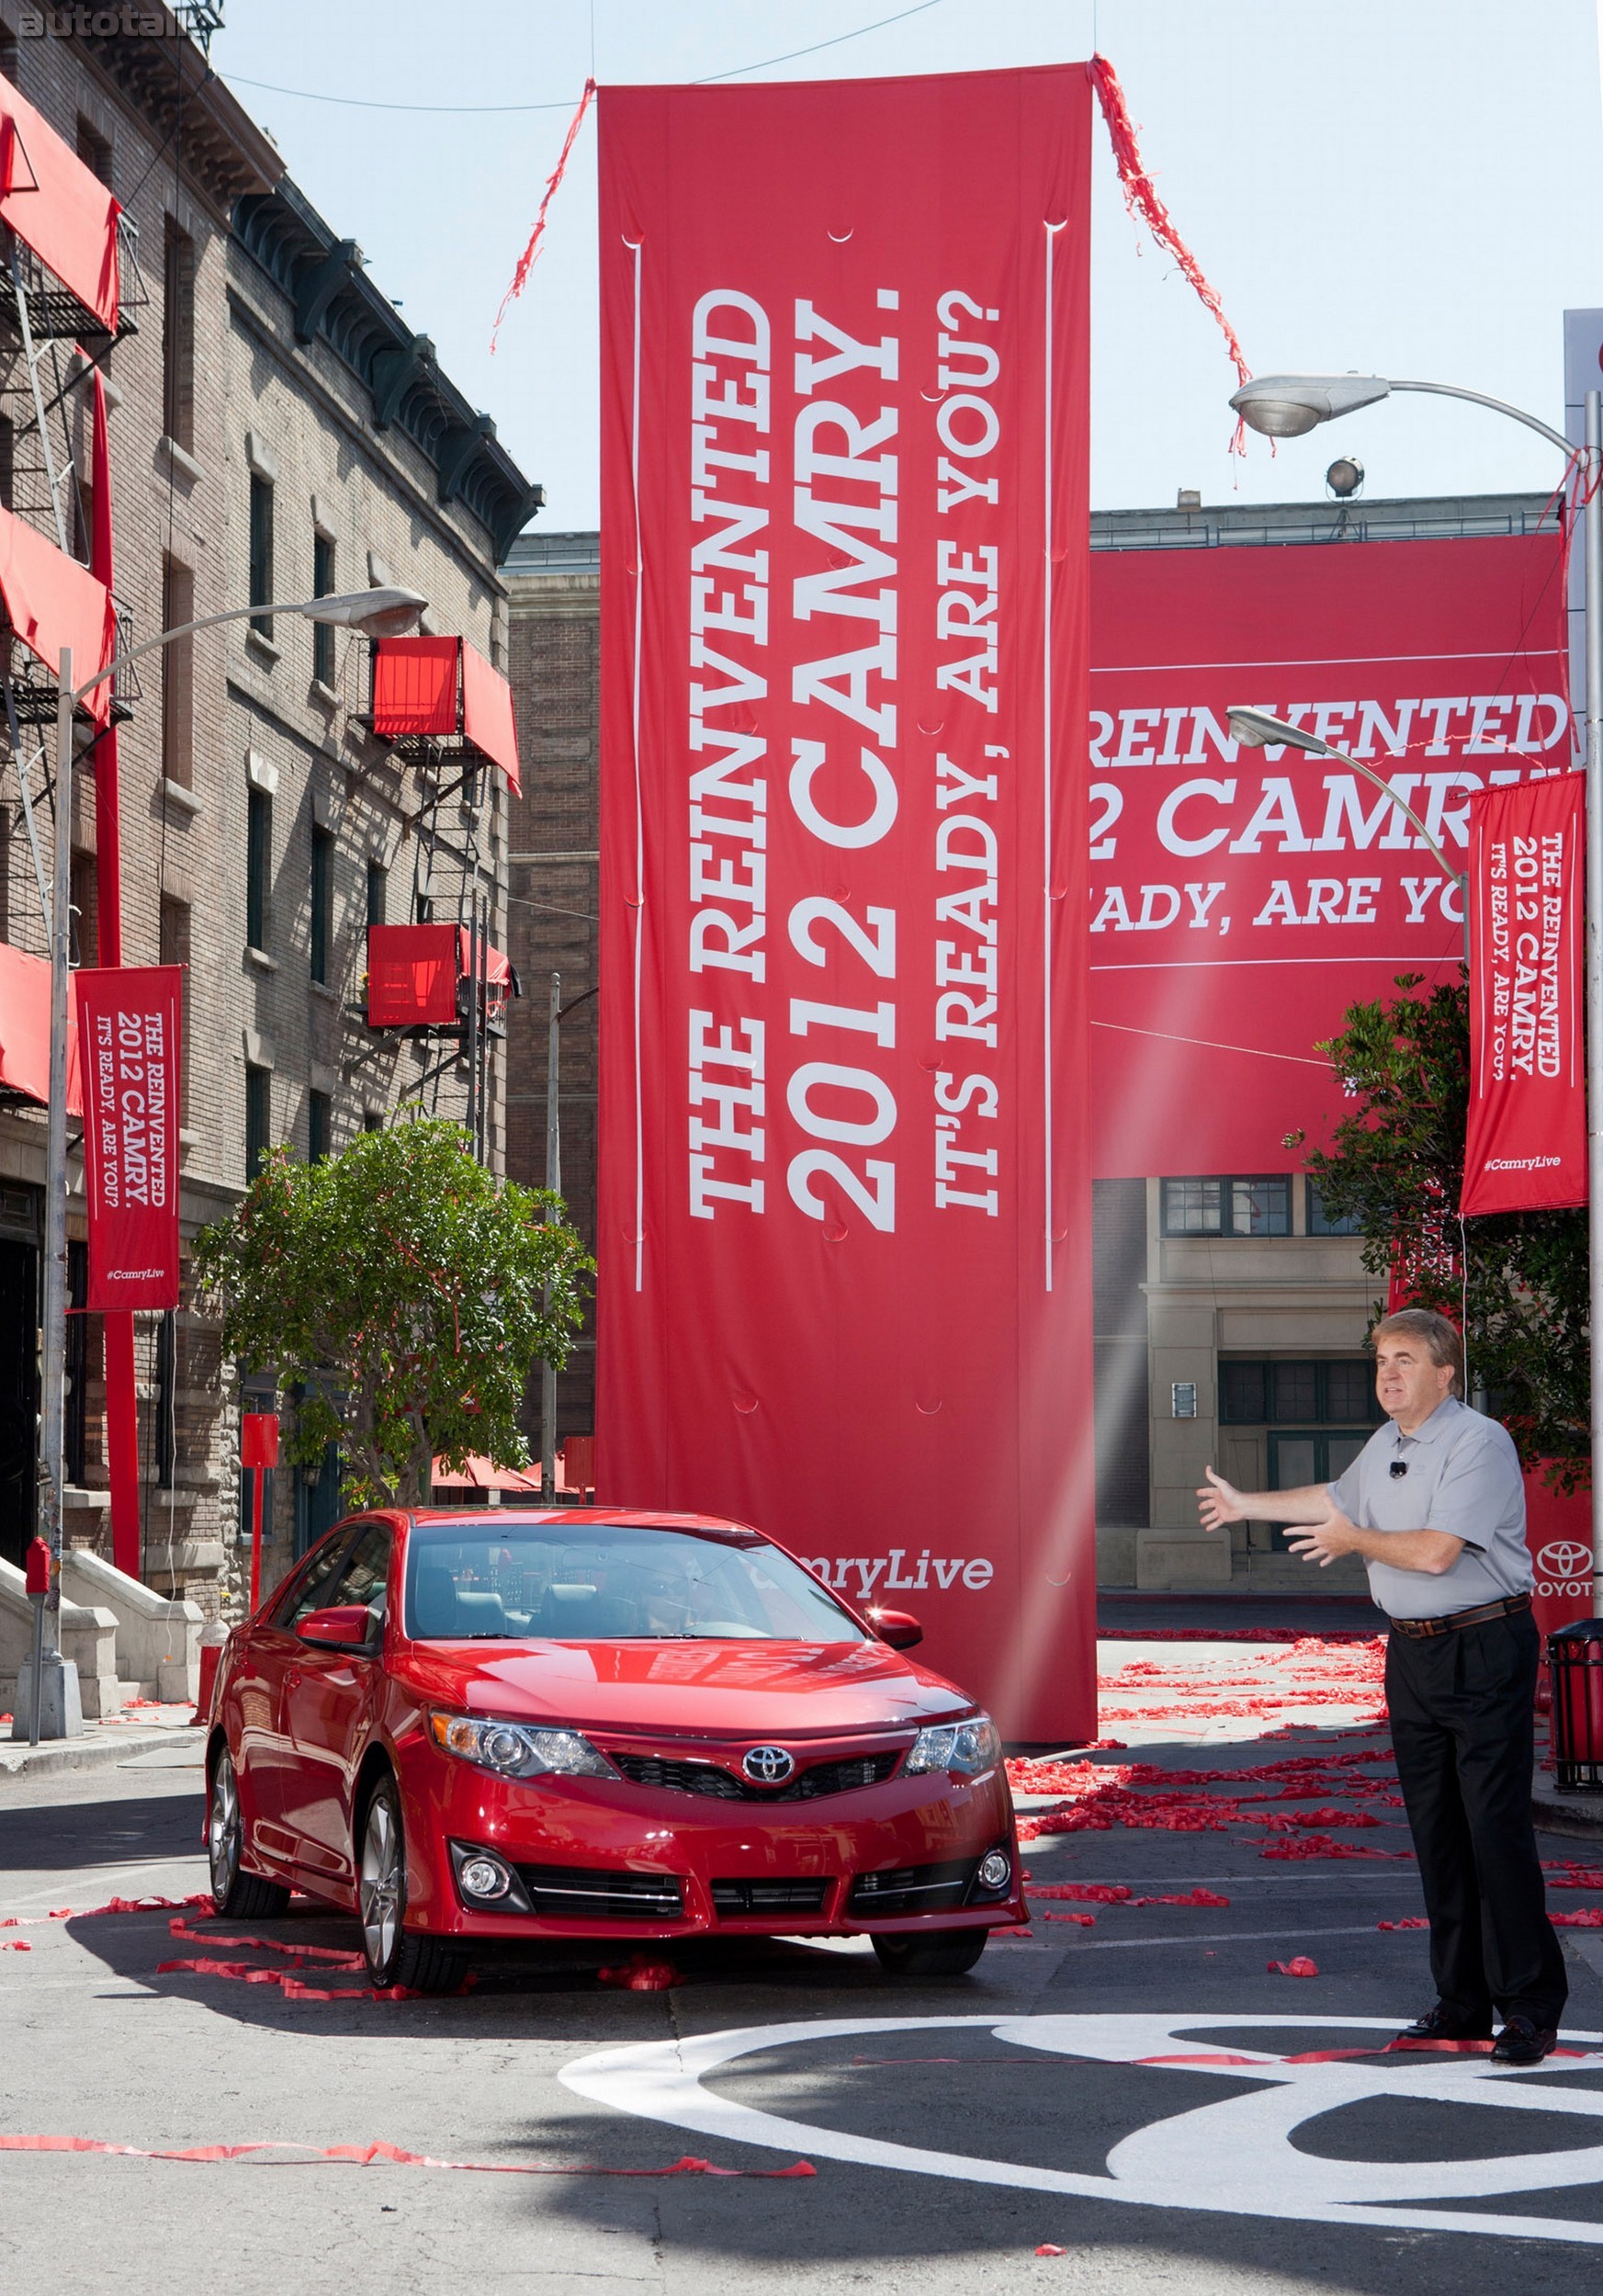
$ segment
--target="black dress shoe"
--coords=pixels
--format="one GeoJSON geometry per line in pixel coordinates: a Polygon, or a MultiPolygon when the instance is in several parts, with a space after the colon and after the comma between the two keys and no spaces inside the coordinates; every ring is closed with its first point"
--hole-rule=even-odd
{"type": "Polygon", "coordinates": [[[1554,2049],[1558,2037],[1556,2029],[1539,2027],[1524,2015],[1511,2014],[1496,2039],[1490,2056],[1493,2063],[1520,2066],[1538,2064],[1554,2049]]]}
{"type": "Polygon", "coordinates": [[[1479,2018],[1459,2018],[1439,2000],[1397,2037],[1404,2042],[1486,2041],[1492,2038],[1493,2025],[1490,2008],[1479,2018]]]}

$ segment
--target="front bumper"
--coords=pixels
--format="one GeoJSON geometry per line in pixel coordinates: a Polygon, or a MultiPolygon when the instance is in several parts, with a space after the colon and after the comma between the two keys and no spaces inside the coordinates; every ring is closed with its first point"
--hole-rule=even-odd
{"type": "Polygon", "coordinates": [[[479,1939],[664,1940],[710,1935],[922,1934],[1015,1923],[1025,1917],[1010,1796],[1000,1767],[971,1781],[938,1774],[902,1778],[796,1804],[710,1802],[695,1794],[615,1779],[555,1777],[503,1781],[416,1739],[396,1752],[407,1820],[409,1924],[432,1933],[479,1939]],[[457,1875],[465,1852],[489,1849],[517,1873],[523,1906],[500,1911],[466,1903],[457,1875]],[[1011,1877],[1000,1895],[982,1890],[975,1878],[980,1859],[998,1847],[1009,1857],[1011,1877]]]}

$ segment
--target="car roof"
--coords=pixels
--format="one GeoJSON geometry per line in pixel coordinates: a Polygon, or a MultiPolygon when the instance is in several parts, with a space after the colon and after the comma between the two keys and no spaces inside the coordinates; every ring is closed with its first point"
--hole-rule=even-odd
{"type": "Polygon", "coordinates": [[[588,1527],[634,1527],[767,1536],[737,1519],[661,1510],[592,1507],[553,1506],[548,1508],[506,1507],[418,1508],[401,1511],[416,1527],[434,1527],[448,1524],[492,1530],[497,1527],[559,1525],[572,1532],[588,1527]]]}

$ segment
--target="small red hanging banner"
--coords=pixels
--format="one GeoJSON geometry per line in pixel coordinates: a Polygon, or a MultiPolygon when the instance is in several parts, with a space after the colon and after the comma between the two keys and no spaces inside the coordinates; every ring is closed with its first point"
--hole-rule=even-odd
{"type": "Polygon", "coordinates": [[[1540,782],[1487,790],[1471,797],[1471,1084],[1462,1210],[1465,1216],[1582,1205],[1587,1199],[1583,1010],[1584,775],[1568,773],[1540,782]]]}
{"type": "Polygon", "coordinates": [[[82,1068],[88,1211],[88,1272],[86,1305],[91,1310],[175,1307],[179,1297],[178,1154],[182,967],[85,969],[74,976],[82,1068]]]}

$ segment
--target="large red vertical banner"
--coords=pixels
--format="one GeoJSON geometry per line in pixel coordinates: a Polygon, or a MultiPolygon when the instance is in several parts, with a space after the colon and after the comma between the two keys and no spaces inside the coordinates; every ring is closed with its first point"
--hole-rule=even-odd
{"type": "Polygon", "coordinates": [[[604,1499],[737,1514],[777,1536],[855,1602],[911,1609],[925,1623],[929,1658],[988,1704],[1010,1739],[1061,1742],[1094,1734],[1094,1567],[1086,990],[1087,433],[1089,84],[1078,67],[830,85],[604,90],[600,97],[604,341],[603,967],[598,1483],[604,1499]]]}

